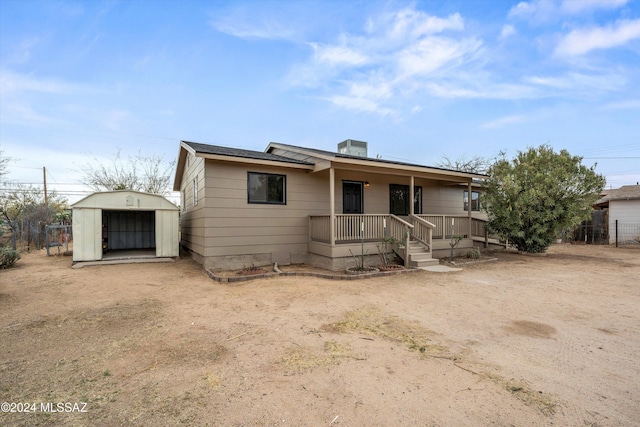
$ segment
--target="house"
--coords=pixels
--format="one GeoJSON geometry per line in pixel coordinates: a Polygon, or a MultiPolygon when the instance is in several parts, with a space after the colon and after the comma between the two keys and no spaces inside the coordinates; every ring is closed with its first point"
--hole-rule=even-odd
{"type": "Polygon", "coordinates": [[[73,250],[73,261],[93,261],[118,258],[162,258],[177,257],[179,253],[178,214],[179,208],[160,195],[126,190],[120,191],[108,191],[94,193],[80,200],[72,205],[74,245],[73,250]]]}
{"type": "Polygon", "coordinates": [[[181,192],[181,243],[199,263],[212,270],[244,268],[253,265],[305,263],[338,271],[355,263],[352,254],[366,253],[370,263],[377,263],[383,238],[394,238],[399,253],[407,265],[421,266],[436,262],[432,257],[449,253],[451,235],[463,236],[455,250],[466,253],[476,240],[478,245],[486,242],[484,227],[486,215],[479,210],[477,179],[483,179],[483,175],[367,157],[367,142],[347,140],[339,144],[335,152],[271,142],[263,152],[181,141],[173,190],[181,192]]]}
{"type": "Polygon", "coordinates": [[[640,242],[640,184],[623,186],[617,189],[605,190],[603,193],[602,198],[597,201],[595,206],[597,209],[606,210],[609,240],[610,244],[629,241],[640,242]]]}

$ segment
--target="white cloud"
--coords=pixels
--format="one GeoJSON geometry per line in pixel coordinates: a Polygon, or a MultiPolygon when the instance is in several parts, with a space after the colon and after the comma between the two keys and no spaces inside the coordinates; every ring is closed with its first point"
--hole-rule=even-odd
{"type": "Polygon", "coordinates": [[[527,116],[521,115],[510,115],[484,123],[479,127],[482,129],[495,129],[504,127],[512,124],[519,123],[523,122],[527,120],[527,116]]]}
{"type": "Polygon", "coordinates": [[[640,109],[640,99],[629,99],[627,100],[623,100],[611,102],[604,104],[601,108],[608,110],[615,110],[640,109]]]}
{"type": "Polygon", "coordinates": [[[456,83],[451,83],[431,82],[426,85],[428,92],[435,97],[444,98],[489,99],[502,99],[504,100],[540,98],[542,94],[531,86],[514,84],[494,84],[483,79],[479,79],[483,81],[473,83],[461,81],[456,83]]]}
{"type": "Polygon", "coordinates": [[[22,74],[16,73],[10,70],[2,69],[0,72],[0,90],[5,96],[9,93],[30,92],[59,93],[67,93],[76,89],[75,85],[48,78],[38,78],[28,74],[22,74]]]}
{"type": "Polygon", "coordinates": [[[369,60],[366,55],[348,47],[342,46],[320,46],[315,43],[311,43],[311,45],[314,49],[315,53],[315,60],[322,63],[326,63],[330,65],[344,65],[353,66],[362,65],[370,61],[369,60]]]}
{"type": "Polygon", "coordinates": [[[626,4],[628,0],[564,0],[561,6],[562,10],[566,12],[571,14],[575,14],[590,10],[601,9],[612,9],[620,7],[626,4]]]}
{"type": "Polygon", "coordinates": [[[626,83],[626,79],[619,75],[609,72],[603,72],[599,74],[587,74],[571,72],[563,75],[553,76],[533,76],[525,77],[524,81],[531,84],[557,90],[570,91],[574,93],[582,91],[586,91],[591,93],[595,91],[616,91],[621,89],[626,83]]]}
{"type": "Polygon", "coordinates": [[[508,18],[520,18],[527,19],[534,23],[538,23],[545,22],[553,18],[557,13],[557,6],[553,0],[532,0],[534,1],[527,2],[523,1],[518,3],[516,6],[512,7],[508,14],[508,18]]]}
{"type": "Polygon", "coordinates": [[[555,49],[555,54],[559,56],[576,56],[585,54],[596,49],[606,49],[621,46],[632,40],[640,38],[640,19],[634,20],[624,20],[616,22],[615,24],[607,27],[597,27],[573,30],[562,39],[555,49]]]}
{"type": "Polygon", "coordinates": [[[289,27],[278,22],[274,21],[265,21],[256,23],[241,21],[230,17],[227,17],[213,20],[210,23],[216,30],[239,38],[252,39],[292,39],[294,35],[294,31],[289,27]]]}
{"type": "Polygon", "coordinates": [[[338,95],[327,98],[330,102],[337,106],[352,110],[379,114],[383,116],[393,114],[393,112],[390,108],[382,107],[376,102],[370,99],[362,98],[358,98],[350,96],[341,96],[338,95]]]}
{"type": "Polygon", "coordinates": [[[475,60],[482,47],[482,43],[479,39],[458,34],[464,30],[464,21],[460,14],[455,13],[445,17],[436,17],[409,7],[395,12],[370,17],[363,23],[364,27],[360,33],[340,33],[334,43],[308,43],[313,49],[313,54],[305,63],[296,65],[287,78],[289,84],[316,88],[321,87],[333,95],[321,97],[340,107],[386,115],[391,114],[395,111],[385,105],[392,99],[414,96],[414,89],[424,90],[426,80],[435,78],[445,70],[450,73],[475,60]]]}
{"type": "Polygon", "coordinates": [[[464,39],[460,40],[435,36],[420,40],[398,54],[398,64],[400,72],[403,77],[431,73],[453,62],[460,63],[464,58],[469,56],[478,51],[481,46],[481,42],[475,39],[464,39]]]}
{"type": "Polygon", "coordinates": [[[51,117],[49,117],[36,111],[32,106],[20,101],[7,102],[5,101],[3,106],[0,110],[0,120],[6,124],[16,124],[40,127],[59,123],[59,121],[51,117]]]}
{"type": "Polygon", "coordinates": [[[553,21],[557,21],[559,17],[566,15],[578,15],[583,13],[600,9],[614,9],[622,6],[626,4],[628,0],[564,0],[561,2],[558,0],[533,0],[529,1],[521,1],[516,6],[512,7],[508,14],[508,18],[516,18],[525,19],[534,24],[538,24],[553,21]]]}
{"type": "Polygon", "coordinates": [[[506,39],[515,34],[516,34],[516,30],[514,26],[508,24],[503,26],[500,34],[499,39],[502,40],[506,39]]]}

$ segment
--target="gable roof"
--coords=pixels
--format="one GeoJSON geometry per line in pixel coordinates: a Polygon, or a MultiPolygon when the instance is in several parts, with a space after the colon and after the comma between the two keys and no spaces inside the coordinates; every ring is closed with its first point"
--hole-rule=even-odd
{"type": "Polygon", "coordinates": [[[275,165],[313,170],[313,163],[302,161],[265,152],[242,149],[185,141],[181,141],[175,173],[173,191],[179,191],[185,167],[186,159],[188,154],[203,158],[225,161],[238,162],[247,162],[270,165],[275,165]]]}
{"type": "Polygon", "coordinates": [[[353,165],[358,164],[384,168],[388,170],[404,170],[448,177],[462,178],[466,181],[468,180],[483,179],[489,177],[484,174],[465,172],[443,168],[390,160],[375,158],[363,157],[355,155],[333,152],[312,148],[302,147],[279,143],[275,142],[271,142],[265,151],[270,152],[278,150],[289,150],[301,156],[311,158],[321,159],[328,162],[341,163],[345,165],[353,165]]]}
{"type": "Polygon", "coordinates": [[[302,161],[281,156],[265,152],[219,146],[186,141],[182,141],[182,143],[193,150],[193,154],[204,154],[242,158],[260,160],[265,160],[278,162],[291,163],[303,165],[314,165],[311,163],[302,161]]]}
{"type": "Polygon", "coordinates": [[[608,203],[609,201],[624,200],[640,200],[640,185],[628,185],[615,189],[607,190],[603,191],[603,197],[596,202],[596,205],[602,205],[608,203]]]}
{"type": "Polygon", "coordinates": [[[173,190],[179,192],[188,154],[207,159],[223,161],[258,164],[304,169],[313,172],[317,172],[333,167],[399,175],[413,175],[455,183],[470,182],[488,177],[487,175],[467,172],[383,159],[365,157],[273,142],[269,143],[264,152],[212,145],[181,140],[173,190]]]}

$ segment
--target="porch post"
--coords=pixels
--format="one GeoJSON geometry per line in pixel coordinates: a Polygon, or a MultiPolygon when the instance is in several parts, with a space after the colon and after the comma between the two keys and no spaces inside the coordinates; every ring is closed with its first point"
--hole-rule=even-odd
{"type": "Polygon", "coordinates": [[[410,180],[410,190],[409,194],[410,202],[410,214],[413,215],[415,214],[414,199],[415,184],[413,175],[411,175],[410,180]]]}
{"type": "Polygon", "coordinates": [[[335,172],[333,167],[330,167],[329,172],[330,178],[329,176],[330,188],[329,194],[330,198],[329,204],[330,210],[330,228],[329,226],[330,234],[330,242],[331,246],[335,246],[335,172]]]}
{"type": "Polygon", "coordinates": [[[467,191],[468,189],[468,234],[469,238],[472,238],[472,187],[472,183],[473,182],[469,181],[467,191]]]}

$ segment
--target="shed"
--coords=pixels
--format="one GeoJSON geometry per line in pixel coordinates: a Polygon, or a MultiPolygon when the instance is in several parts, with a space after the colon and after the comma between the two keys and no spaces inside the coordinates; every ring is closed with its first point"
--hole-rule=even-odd
{"type": "Polygon", "coordinates": [[[139,257],[177,257],[179,253],[179,241],[178,222],[179,208],[160,195],[127,190],[116,191],[96,192],[73,204],[73,234],[74,238],[73,261],[96,261],[119,255],[126,258],[139,257]]]}

